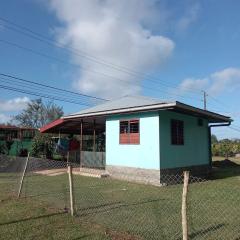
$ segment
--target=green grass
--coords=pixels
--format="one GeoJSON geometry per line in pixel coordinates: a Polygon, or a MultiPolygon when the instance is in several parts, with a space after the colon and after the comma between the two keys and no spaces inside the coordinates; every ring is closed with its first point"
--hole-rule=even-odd
{"type": "MultiPolygon", "coordinates": [[[[0,239],[128,239],[181,239],[181,201],[182,185],[159,187],[150,186],[109,179],[101,179],[79,176],[74,176],[74,182],[76,209],[77,216],[72,218],[62,210],[69,205],[68,179],[66,175],[52,176],[28,175],[24,183],[22,199],[18,200],[14,198],[10,189],[16,189],[16,180],[20,177],[10,178],[8,174],[0,174],[0,199],[6,199],[0,203],[0,239]]],[[[189,185],[188,208],[188,215],[190,239],[240,239],[240,166],[214,167],[212,180],[200,183],[193,183],[189,185]]],[[[233,160],[238,163],[237,159],[233,160]]]]}
{"type": "Polygon", "coordinates": [[[109,239],[105,234],[103,229],[99,228],[101,227],[90,228],[84,224],[77,218],[73,219],[67,214],[61,211],[51,208],[46,205],[42,203],[30,201],[25,199],[22,199],[17,201],[17,200],[6,201],[1,203],[0,214],[0,239],[70,239],[109,239]]]}

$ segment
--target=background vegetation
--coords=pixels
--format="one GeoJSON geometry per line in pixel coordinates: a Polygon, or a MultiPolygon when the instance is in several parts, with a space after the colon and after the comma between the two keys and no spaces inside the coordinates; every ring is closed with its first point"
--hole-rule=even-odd
{"type": "Polygon", "coordinates": [[[240,153],[240,139],[235,139],[229,140],[231,139],[226,139],[218,140],[216,136],[214,135],[212,135],[212,155],[215,156],[221,156],[226,158],[231,157],[233,157],[240,153]]]}
{"type": "Polygon", "coordinates": [[[14,117],[14,119],[17,123],[17,125],[26,127],[39,128],[59,118],[64,114],[62,109],[63,108],[58,106],[52,102],[48,102],[44,103],[42,99],[34,99],[36,100],[31,100],[28,104],[26,109],[25,109],[20,113],[14,117]]]}
{"type": "Polygon", "coordinates": [[[50,134],[45,134],[37,133],[33,140],[32,145],[32,153],[31,151],[32,156],[37,157],[41,157],[48,158],[52,159],[53,158],[54,148],[54,143],[52,139],[52,135],[50,134]]]}

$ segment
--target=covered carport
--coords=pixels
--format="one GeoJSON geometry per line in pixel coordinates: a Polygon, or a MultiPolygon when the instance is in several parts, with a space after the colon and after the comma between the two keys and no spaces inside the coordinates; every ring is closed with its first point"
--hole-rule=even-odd
{"type": "Polygon", "coordinates": [[[98,117],[74,118],[61,118],[54,121],[46,125],[40,129],[40,133],[49,133],[56,134],[56,136],[60,138],[69,135],[74,135],[79,143],[79,147],[74,151],[69,150],[70,159],[73,159],[74,162],[79,162],[81,169],[82,167],[99,168],[105,168],[106,163],[105,162],[105,118],[100,116],[98,117]]]}

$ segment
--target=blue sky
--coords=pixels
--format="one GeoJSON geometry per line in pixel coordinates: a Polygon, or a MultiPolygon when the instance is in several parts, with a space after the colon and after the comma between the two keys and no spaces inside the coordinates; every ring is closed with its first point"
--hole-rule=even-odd
{"type": "MultiPolygon", "coordinates": [[[[102,62],[106,62],[118,67],[120,70],[100,64],[80,56],[43,43],[11,30],[0,20],[0,72],[78,92],[106,98],[114,98],[129,94],[142,94],[162,99],[176,99],[199,107],[203,106],[201,90],[205,90],[209,93],[208,102],[208,109],[232,116],[235,125],[240,127],[240,111],[238,107],[240,84],[240,14],[240,2],[236,0],[192,0],[170,1],[144,0],[140,2],[135,0],[127,1],[109,1],[45,0],[10,0],[0,2],[0,16],[13,22],[37,32],[65,46],[83,51],[85,55],[90,56],[102,62]],[[7,41],[65,60],[64,64],[54,60],[41,57],[2,42],[1,40],[7,41]],[[92,73],[96,71],[104,74],[92,73]]],[[[0,104],[0,116],[3,121],[23,109],[28,101],[32,96],[1,89],[0,104]]],[[[239,132],[229,128],[222,128],[213,131],[221,138],[230,137],[240,137],[239,132]]],[[[66,114],[72,112],[80,110],[83,106],[56,101],[57,104],[62,105],[66,114]]]]}

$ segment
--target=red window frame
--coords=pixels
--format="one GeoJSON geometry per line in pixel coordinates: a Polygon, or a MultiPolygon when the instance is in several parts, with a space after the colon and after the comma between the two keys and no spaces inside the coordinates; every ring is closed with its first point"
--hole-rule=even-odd
{"type": "Polygon", "coordinates": [[[172,145],[184,145],[184,121],[172,119],[171,122],[171,141],[172,145]]]}
{"type": "Polygon", "coordinates": [[[128,120],[120,120],[119,127],[119,143],[122,144],[140,144],[140,123],[139,119],[132,119],[128,120]]]}

